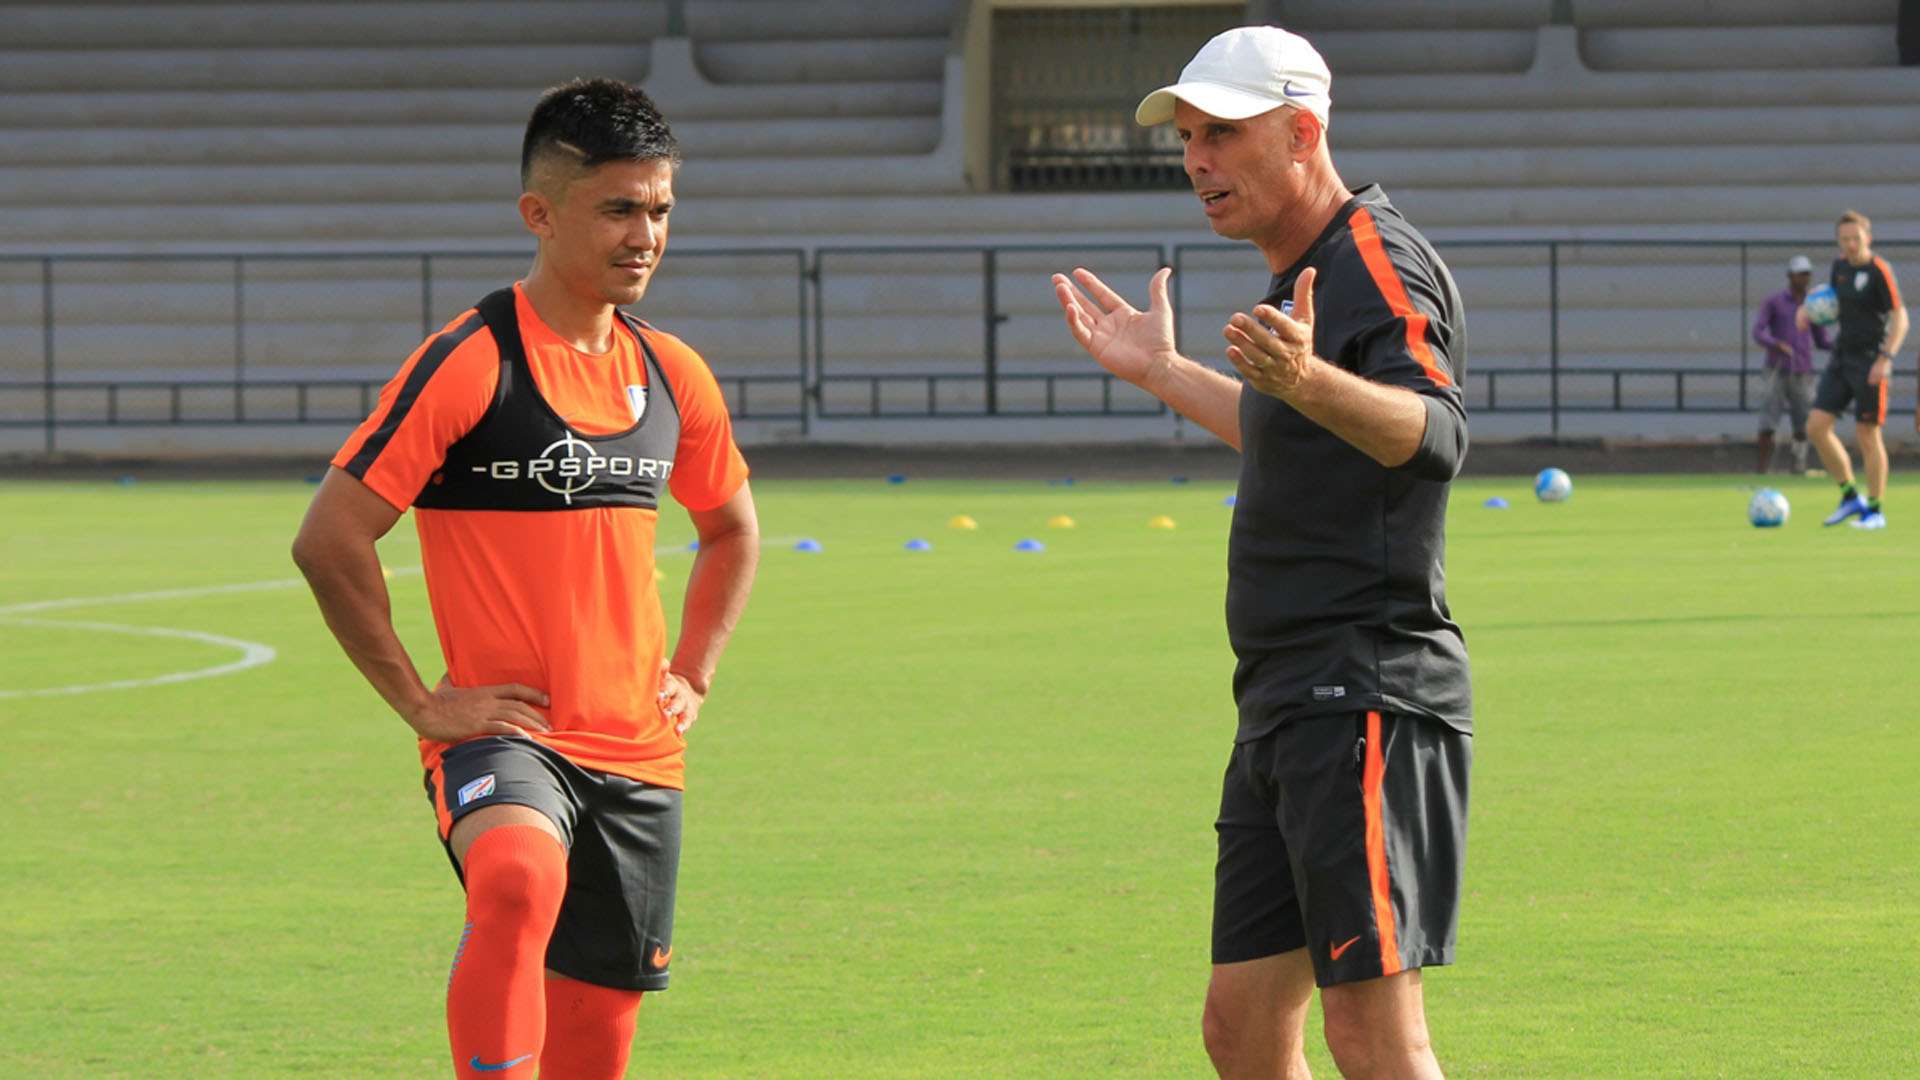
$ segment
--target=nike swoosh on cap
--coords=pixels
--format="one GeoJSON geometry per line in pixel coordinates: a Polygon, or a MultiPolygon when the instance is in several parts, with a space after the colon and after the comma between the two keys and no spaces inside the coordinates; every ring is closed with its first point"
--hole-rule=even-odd
{"type": "Polygon", "coordinates": [[[1289,79],[1283,86],[1283,94],[1288,97],[1302,98],[1314,96],[1311,91],[1296,93],[1291,89],[1291,82],[1289,79]]]}

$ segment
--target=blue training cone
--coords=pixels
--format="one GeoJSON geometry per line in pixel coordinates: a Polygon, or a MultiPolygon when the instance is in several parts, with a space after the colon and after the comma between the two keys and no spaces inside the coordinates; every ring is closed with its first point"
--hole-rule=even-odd
{"type": "Polygon", "coordinates": [[[906,483],[907,477],[902,474],[891,474],[886,479],[887,483],[896,485],[906,483]]]}
{"type": "Polygon", "coordinates": [[[1026,538],[1016,543],[1014,550],[1022,552],[1045,552],[1045,545],[1036,539],[1026,538]]]}
{"type": "Polygon", "coordinates": [[[793,550],[806,553],[820,553],[823,549],[819,541],[809,538],[805,538],[794,543],[793,550]]]}
{"type": "Polygon", "coordinates": [[[1509,502],[1506,498],[1499,496],[1494,496],[1487,499],[1483,504],[1486,508],[1499,509],[1507,509],[1511,506],[1509,502]]]}
{"type": "Polygon", "coordinates": [[[1237,505],[1237,495],[1227,495],[1222,501],[1221,505],[1228,507],[1233,507],[1237,505]]]}
{"type": "Polygon", "coordinates": [[[904,546],[905,550],[919,552],[928,551],[932,550],[932,546],[930,542],[921,538],[914,538],[906,542],[904,546]]]}

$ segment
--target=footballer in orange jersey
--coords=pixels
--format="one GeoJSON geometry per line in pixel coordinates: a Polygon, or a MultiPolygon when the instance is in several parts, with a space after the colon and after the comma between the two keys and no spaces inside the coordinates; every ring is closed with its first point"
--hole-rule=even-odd
{"type": "Polygon", "coordinates": [[[467,891],[467,919],[449,977],[447,1017],[456,1077],[623,1076],[642,994],[668,985],[686,739],[752,586],[759,526],[720,387],[699,355],[680,340],[619,310],[641,299],[665,252],[678,147],[664,118],[637,87],[596,79],[550,89],[534,110],[523,143],[519,211],[538,248],[526,278],[485,297],[419,346],[385,388],[374,411],[341,447],[302,524],[293,552],[333,633],[362,674],[415,731],[440,835],[467,891]],[[395,634],[375,542],[412,508],[446,677],[429,688],[395,634]],[[699,537],[678,640],[670,650],[654,575],[655,527],[664,493],[689,512],[699,537]]]}

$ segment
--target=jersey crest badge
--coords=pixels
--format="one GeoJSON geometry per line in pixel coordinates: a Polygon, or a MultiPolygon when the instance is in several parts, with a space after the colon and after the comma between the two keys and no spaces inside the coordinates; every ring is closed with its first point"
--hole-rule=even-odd
{"type": "Polygon", "coordinates": [[[625,389],[634,422],[638,423],[644,415],[647,404],[647,387],[643,385],[628,384],[625,389]]]}
{"type": "Polygon", "coordinates": [[[1864,270],[1858,270],[1854,276],[1854,291],[1863,291],[1867,286],[1869,278],[1868,272],[1864,270]]]}

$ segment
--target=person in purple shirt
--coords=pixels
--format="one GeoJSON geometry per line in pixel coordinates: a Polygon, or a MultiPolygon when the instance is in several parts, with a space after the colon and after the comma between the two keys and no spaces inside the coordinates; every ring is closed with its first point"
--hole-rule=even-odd
{"type": "Polygon", "coordinates": [[[1768,473],[1775,451],[1775,432],[1783,413],[1790,414],[1793,433],[1791,447],[1794,473],[1804,474],[1807,468],[1808,445],[1807,430],[1813,377],[1812,350],[1815,344],[1825,351],[1833,347],[1827,328],[1815,325],[1801,330],[1794,316],[1808,293],[1813,264],[1802,254],[1788,260],[1788,287],[1768,297],[1761,305],[1752,327],[1752,339],[1765,349],[1766,388],[1759,433],[1757,472],[1768,473]]]}

